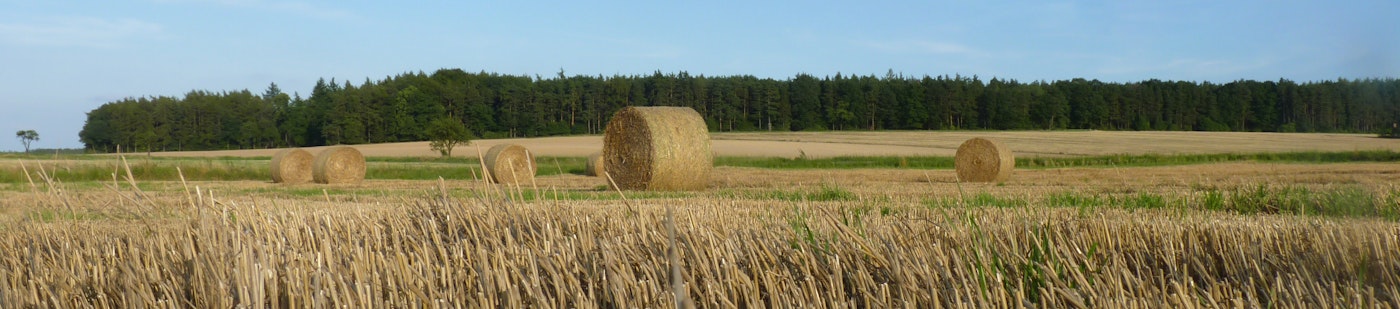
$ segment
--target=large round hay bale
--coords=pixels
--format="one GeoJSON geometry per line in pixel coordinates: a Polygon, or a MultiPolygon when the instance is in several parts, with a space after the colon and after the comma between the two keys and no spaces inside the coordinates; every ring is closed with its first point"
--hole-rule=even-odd
{"type": "Polygon", "coordinates": [[[964,142],[958,149],[955,156],[955,168],[960,182],[1000,182],[1008,180],[1016,163],[1012,151],[999,141],[982,138],[973,138],[964,142]]]}
{"type": "Polygon", "coordinates": [[[366,168],[365,160],[362,154],[355,148],[346,146],[337,146],[322,150],[316,157],[313,164],[313,177],[315,182],[326,184],[349,183],[357,183],[364,179],[366,168]]]}
{"type": "Polygon", "coordinates": [[[291,184],[300,183],[304,183],[312,181],[312,164],[314,157],[310,152],[297,148],[280,150],[272,157],[270,172],[273,183],[287,183],[291,184]]]}
{"type": "Polygon", "coordinates": [[[484,156],[483,164],[494,183],[509,184],[527,184],[531,182],[537,171],[536,163],[532,154],[523,146],[516,144],[502,144],[491,147],[484,156]]]}
{"type": "Polygon", "coordinates": [[[604,158],[601,152],[590,154],[587,158],[585,174],[589,176],[603,176],[604,168],[604,158]]]}
{"type": "Polygon", "coordinates": [[[619,189],[636,190],[701,190],[707,187],[713,167],[713,155],[706,123],[696,111],[687,107],[626,107],[614,114],[605,129],[604,142],[604,169],[619,189]]]}

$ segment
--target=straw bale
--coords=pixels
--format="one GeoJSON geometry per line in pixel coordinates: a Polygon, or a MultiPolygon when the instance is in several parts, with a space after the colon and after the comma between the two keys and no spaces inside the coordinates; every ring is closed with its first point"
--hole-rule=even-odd
{"type": "Polygon", "coordinates": [[[1013,152],[999,141],[982,138],[973,138],[964,142],[958,149],[955,156],[955,168],[959,180],[965,182],[1002,182],[1008,180],[1014,168],[1015,162],[1013,152]]]}
{"type": "Polygon", "coordinates": [[[600,177],[603,176],[604,168],[604,158],[601,152],[590,154],[587,158],[585,174],[589,176],[596,176],[600,177]]]}
{"type": "Polygon", "coordinates": [[[523,146],[516,144],[500,144],[489,149],[483,158],[483,164],[491,179],[496,183],[528,184],[532,182],[537,170],[537,166],[533,155],[523,146]]]}
{"type": "Polygon", "coordinates": [[[702,190],[707,188],[713,166],[713,156],[707,126],[702,117],[695,110],[688,107],[629,107],[621,109],[613,116],[605,128],[604,145],[604,171],[613,178],[617,188],[631,190],[673,191],[678,190],[702,190]]]}
{"type": "Polygon", "coordinates": [[[271,160],[270,175],[274,183],[284,183],[293,184],[310,182],[312,180],[311,165],[314,157],[307,151],[297,148],[281,150],[274,155],[271,160]]]}
{"type": "Polygon", "coordinates": [[[313,180],[318,183],[326,184],[357,183],[363,180],[366,172],[366,164],[363,155],[356,148],[345,146],[336,146],[322,150],[316,157],[313,163],[313,180]]]}

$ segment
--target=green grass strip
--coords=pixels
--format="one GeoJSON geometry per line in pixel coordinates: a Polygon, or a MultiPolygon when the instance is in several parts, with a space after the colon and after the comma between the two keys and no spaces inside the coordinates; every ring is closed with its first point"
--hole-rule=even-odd
{"type": "MultiPolygon", "coordinates": [[[[1190,154],[1164,155],[1160,154],[1099,156],[1067,158],[1018,158],[1016,163],[1018,168],[1111,167],[1133,167],[1166,166],[1234,162],[1327,163],[1364,162],[1400,162],[1400,152],[1388,150],[1370,150],[1366,151],[1256,153],[1252,154],[1190,154]]],[[[762,157],[717,157],[714,165],[721,166],[746,167],[776,169],[861,169],[873,168],[954,169],[953,157],[919,156],[900,157],[896,156],[874,157],[843,156],[830,158],[784,158],[762,157]]]]}
{"type": "MultiPolygon", "coordinates": [[[[1260,153],[1252,154],[1122,155],[1071,158],[1017,158],[1017,167],[1028,169],[1086,167],[1090,168],[1164,166],[1234,162],[1338,163],[1349,162],[1400,162],[1400,152],[1385,150],[1366,151],[1260,153]]],[[[216,158],[181,158],[132,156],[127,158],[133,176],[139,181],[178,181],[181,171],[189,181],[270,180],[267,158],[220,157],[216,158]]],[[[901,157],[897,156],[867,157],[848,156],[829,158],[716,157],[715,166],[749,167],[771,169],[861,169],[876,168],[899,169],[952,169],[955,161],[950,157],[901,157]]],[[[440,178],[465,180],[482,177],[476,158],[399,158],[370,157],[366,179],[432,180],[440,178]]],[[[45,167],[51,176],[66,182],[111,181],[114,171],[120,177],[125,177],[125,169],[116,169],[118,161],[110,156],[61,156],[76,163],[57,168],[51,163],[45,167]]],[[[537,177],[565,174],[584,174],[586,157],[538,157],[537,177]]],[[[0,183],[25,183],[29,182],[17,162],[0,165],[0,183]]],[[[42,156],[9,155],[3,159],[24,160],[47,159],[42,156]]],[[[37,182],[38,163],[26,163],[31,175],[35,175],[37,182]]]]}

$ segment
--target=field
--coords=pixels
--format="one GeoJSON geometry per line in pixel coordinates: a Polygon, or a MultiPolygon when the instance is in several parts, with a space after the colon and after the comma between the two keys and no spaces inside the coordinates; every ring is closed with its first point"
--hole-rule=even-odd
{"type": "MultiPolygon", "coordinates": [[[[797,157],[804,154],[811,158],[846,156],[952,156],[961,142],[973,137],[989,137],[1003,141],[1022,157],[1067,157],[1130,154],[1182,154],[1381,150],[1400,151],[1400,142],[1363,134],[1214,132],[1055,131],[1023,131],[1005,132],[953,131],[939,132],[917,131],[876,132],[794,132],[772,133],[712,133],[713,149],[718,156],[765,157],[797,157]]],[[[515,143],[523,145],[535,152],[537,156],[564,156],[581,157],[597,151],[602,143],[601,135],[518,139],[479,140],[461,151],[474,153],[476,146],[483,150],[500,143],[515,143]]],[[[427,142],[377,144],[357,146],[367,157],[437,157],[439,153],[429,150],[427,142]]],[[[222,156],[245,157],[270,157],[276,150],[242,150],[205,152],[167,152],[154,155],[173,157],[203,157],[222,156]]]]}
{"type": "Polygon", "coordinates": [[[598,136],[478,141],[456,152],[468,158],[433,159],[425,144],[409,143],[357,146],[371,158],[369,180],[355,185],[279,185],[265,181],[268,150],[131,154],[122,159],[114,156],[10,156],[0,162],[0,238],[0,307],[441,307],[671,307],[678,302],[703,307],[1396,307],[1400,296],[1400,140],[1341,134],[1309,134],[1079,131],[1075,132],[886,132],[713,134],[717,165],[709,190],[698,192],[620,192],[608,190],[605,179],[581,175],[583,158],[602,144],[598,136]],[[988,184],[958,183],[948,159],[961,141],[976,135],[1002,139],[1023,160],[1010,181],[988,184]],[[475,151],[501,142],[523,143],[540,157],[540,177],[524,187],[479,182],[475,151]]]}

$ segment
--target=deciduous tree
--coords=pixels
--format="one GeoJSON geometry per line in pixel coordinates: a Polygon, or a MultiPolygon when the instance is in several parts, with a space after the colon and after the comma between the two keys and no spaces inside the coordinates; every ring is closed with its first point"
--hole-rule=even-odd
{"type": "Polygon", "coordinates": [[[33,130],[21,130],[16,132],[16,138],[20,139],[25,149],[25,154],[29,153],[31,142],[40,140],[39,134],[33,130]]]}
{"type": "Polygon", "coordinates": [[[440,152],[443,157],[450,157],[454,147],[468,144],[472,138],[471,134],[463,123],[451,118],[446,117],[432,120],[427,126],[423,134],[430,139],[430,149],[440,152]]]}

